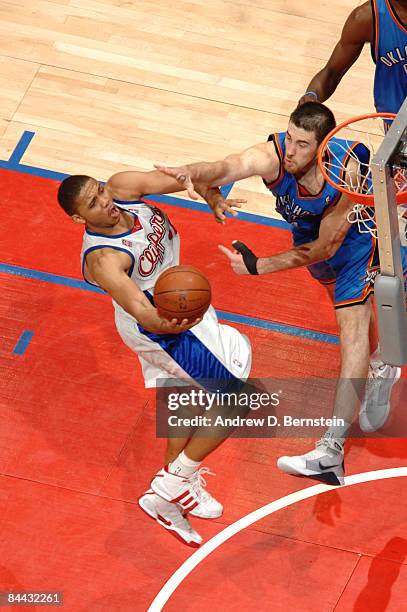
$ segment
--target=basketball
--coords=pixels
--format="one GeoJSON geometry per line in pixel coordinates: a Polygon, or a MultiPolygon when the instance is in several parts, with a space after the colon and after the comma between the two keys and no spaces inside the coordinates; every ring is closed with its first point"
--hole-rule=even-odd
{"type": "Polygon", "coordinates": [[[211,288],[209,282],[203,273],[196,268],[186,265],[178,265],[170,268],[164,271],[158,278],[155,284],[154,293],[154,302],[159,314],[166,319],[171,320],[175,318],[179,321],[186,319],[191,322],[205,313],[211,302],[211,288]]]}

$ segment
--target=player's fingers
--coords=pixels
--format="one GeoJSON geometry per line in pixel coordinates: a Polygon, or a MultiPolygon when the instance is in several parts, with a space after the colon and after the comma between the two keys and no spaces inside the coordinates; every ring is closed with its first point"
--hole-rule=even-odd
{"type": "Polygon", "coordinates": [[[198,318],[193,321],[194,322],[189,322],[188,328],[190,328],[196,325],[202,321],[202,318],[198,318]]]}
{"type": "Polygon", "coordinates": [[[197,192],[195,191],[193,183],[190,181],[187,183],[186,184],[187,192],[190,198],[194,200],[198,200],[199,198],[199,196],[197,192]]]}
{"type": "Polygon", "coordinates": [[[235,208],[239,208],[243,207],[240,205],[247,203],[247,200],[243,199],[231,199],[226,201],[226,203],[231,207],[235,208]]]}
{"type": "Polygon", "coordinates": [[[231,215],[235,217],[238,216],[238,212],[235,210],[233,209],[235,208],[228,207],[227,210],[227,212],[231,214],[231,215]]]}
{"type": "Polygon", "coordinates": [[[215,210],[214,213],[216,220],[221,223],[224,223],[226,219],[225,214],[224,216],[223,211],[219,210],[215,210]]]}
{"type": "Polygon", "coordinates": [[[176,169],[171,168],[160,164],[154,164],[154,168],[161,172],[161,173],[166,174],[166,175],[175,177],[176,175],[176,169]]]}
{"type": "Polygon", "coordinates": [[[218,245],[219,250],[223,253],[232,261],[234,257],[234,253],[229,249],[226,247],[222,245],[218,245]]]}

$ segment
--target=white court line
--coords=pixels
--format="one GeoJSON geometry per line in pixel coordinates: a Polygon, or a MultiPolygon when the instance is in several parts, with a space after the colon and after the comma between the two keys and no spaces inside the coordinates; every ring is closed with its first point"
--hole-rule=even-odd
{"type": "Polygon", "coordinates": [[[177,588],[193,569],[212,552],[230,538],[250,525],[263,518],[281,509],[285,508],[298,502],[329,491],[340,490],[344,487],[376,480],[407,476],[407,466],[392,468],[362,473],[349,476],[345,478],[345,484],[341,487],[336,488],[324,484],[320,484],[306,488],[283,497],[260,508],[233,523],[220,532],[203,545],[184,562],[169,579],[159,592],[151,604],[147,612],[159,612],[167,602],[177,588]]]}

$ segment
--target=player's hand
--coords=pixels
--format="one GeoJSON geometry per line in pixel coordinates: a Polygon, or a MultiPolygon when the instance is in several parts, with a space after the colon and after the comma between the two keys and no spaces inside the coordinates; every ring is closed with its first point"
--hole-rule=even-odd
{"type": "Polygon", "coordinates": [[[188,330],[200,322],[203,318],[198,318],[193,321],[189,321],[188,319],[177,320],[176,318],[169,320],[161,316],[156,308],[152,307],[149,302],[147,307],[143,314],[143,316],[139,318],[139,322],[145,330],[155,334],[179,334],[188,330]]]}
{"type": "Polygon", "coordinates": [[[191,322],[187,318],[180,321],[175,318],[170,321],[164,318],[161,319],[160,332],[158,333],[169,334],[179,334],[187,331],[202,321],[202,318],[198,318],[191,322]]]}
{"type": "Polygon", "coordinates": [[[192,180],[190,170],[186,165],[182,166],[174,167],[169,167],[159,164],[154,164],[154,167],[159,171],[168,176],[175,178],[182,187],[187,190],[189,197],[194,200],[199,200],[199,195],[196,191],[192,180]]]}
{"type": "Polygon", "coordinates": [[[222,245],[218,245],[218,247],[228,258],[232,268],[236,274],[242,275],[247,274],[257,275],[257,262],[258,258],[244,243],[235,240],[231,244],[235,247],[233,251],[222,245]]]}
{"type": "Polygon", "coordinates": [[[216,221],[221,224],[225,224],[227,218],[225,213],[229,213],[234,217],[238,215],[236,208],[241,208],[242,204],[246,203],[246,199],[227,199],[229,200],[219,199],[213,203],[206,200],[208,204],[212,210],[216,221]]]}
{"type": "Polygon", "coordinates": [[[248,275],[249,272],[243,260],[243,256],[236,250],[232,250],[222,245],[218,245],[219,250],[226,255],[233,270],[236,274],[243,275],[248,275]]]}
{"type": "Polygon", "coordinates": [[[298,106],[300,106],[305,103],[308,102],[318,102],[318,98],[313,94],[305,94],[299,99],[298,104],[298,106]]]}

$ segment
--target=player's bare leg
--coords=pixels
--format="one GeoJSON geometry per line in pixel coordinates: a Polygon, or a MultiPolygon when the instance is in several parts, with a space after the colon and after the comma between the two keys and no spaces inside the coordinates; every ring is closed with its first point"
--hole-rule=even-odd
{"type": "Polygon", "coordinates": [[[236,416],[245,416],[249,409],[246,405],[242,406],[237,405],[228,407],[215,405],[209,411],[205,411],[206,425],[197,428],[180,454],[170,463],[157,473],[151,484],[153,491],[168,501],[178,503],[184,511],[203,518],[216,518],[220,516],[223,510],[222,505],[205,490],[206,483],[202,475],[210,473],[208,468],[202,468],[201,463],[206,457],[228,438],[234,426],[215,425],[217,417],[226,417],[233,420],[236,416]]]}
{"type": "MultiPolygon", "coordinates": [[[[381,428],[386,422],[389,416],[391,407],[391,396],[393,385],[400,379],[401,371],[400,367],[388,365],[384,363],[381,356],[379,343],[377,319],[373,301],[373,306],[371,310],[369,330],[370,359],[367,377],[367,382],[360,407],[359,420],[359,424],[363,432],[373,432],[381,428]]],[[[328,293],[331,300],[334,304],[334,284],[327,287],[328,293]]]]}
{"type": "Polygon", "coordinates": [[[178,455],[182,452],[188,443],[190,439],[189,435],[188,437],[176,438],[168,438],[167,443],[165,458],[165,465],[167,465],[175,460],[178,455]]]}
{"type": "Polygon", "coordinates": [[[340,335],[341,359],[341,370],[337,385],[333,414],[343,424],[331,426],[321,440],[317,442],[316,449],[300,456],[278,458],[278,467],[289,474],[308,476],[335,485],[340,485],[344,483],[344,458],[343,445],[356,411],[363,395],[370,357],[369,332],[372,297],[366,303],[336,310],[336,314],[340,335]]]}
{"type": "Polygon", "coordinates": [[[384,363],[381,356],[378,335],[377,323],[374,309],[373,307],[369,333],[371,353],[366,386],[364,397],[360,407],[359,420],[360,429],[368,434],[381,428],[386,422],[389,416],[391,407],[391,395],[394,384],[400,379],[401,373],[401,368],[384,363]]]}
{"type": "MultiPolygon", "coordinates": [[[[370,320],[369,331],[369,338],[370,350],[371,356],[377,350],[379,342],[377,324],[374,307],[372,309],[370,320]]],[[[335,300],[334,294],[335,290],[335,284],[331,284],[326,286],[326,288],[329,298],[334,306],[335,300]]]]}

